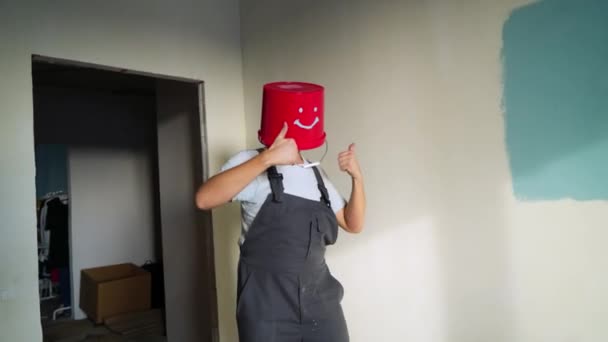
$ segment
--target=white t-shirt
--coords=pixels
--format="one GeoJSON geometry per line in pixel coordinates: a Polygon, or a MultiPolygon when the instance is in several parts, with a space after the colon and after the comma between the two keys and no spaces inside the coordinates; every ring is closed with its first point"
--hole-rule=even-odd
{"type": "MultiPolygon", "coordinates": [[[[247,232],[257,214],[271,191],[270,185],[266,171],[258,176],[233,198],[233,201],[239,201],[241,205],[242,225],[242,231],[239,243],[243,244],[247,232]]],[[[283,184],[285,193],[317,201],[321,199],[321,194],[317,186],[317,182],[313,168],[303,168],[299,166],[283,165],[285,166],[277,166],[277,171],[283,175],[283,184]]],[[[334,186],[328,179],[324,171],[319,166],[325,185],[328,191],[332,209],[335,213],[342,209],[346,203],[344,199],[338,192],[334,186]]],[[[222,172],[237,166],[245,162],[258,155],[258,150],[245,150],[237,154],[228,160],[221,168],[222,172]]]]}

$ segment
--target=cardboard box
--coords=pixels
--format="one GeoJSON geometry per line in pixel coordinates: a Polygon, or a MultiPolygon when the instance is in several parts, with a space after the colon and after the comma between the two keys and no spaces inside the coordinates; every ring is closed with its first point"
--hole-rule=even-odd
{"type": "Polygon", "coordinates": [[[88,315],[88,317],[96,323],[102,323],[104,319],[119,314],[145,310],[149,310],[151,305],[151,274],[133,264],[119,264],[109,266],[86,269],[81,270],[80,308],[88,315]]]}

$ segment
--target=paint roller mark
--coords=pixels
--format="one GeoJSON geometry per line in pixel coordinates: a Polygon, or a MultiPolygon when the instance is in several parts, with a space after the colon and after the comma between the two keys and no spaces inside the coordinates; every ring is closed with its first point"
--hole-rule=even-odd
{"type": "Polygon", "coordinates": [[[503,66],[506,139],[514,191],[516,198],[530,200],[554,200],[567,197],[578,200],[608,199],[608,19],[608,1],[602,0],[573,1],[569,0],[546,0],[515,10],[503,27],[503,66]]]}

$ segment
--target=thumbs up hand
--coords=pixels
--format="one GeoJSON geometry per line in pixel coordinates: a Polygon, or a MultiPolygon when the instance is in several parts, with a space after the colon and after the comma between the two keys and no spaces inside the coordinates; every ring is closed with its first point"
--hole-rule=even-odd
{"type": "Polygon", "coordinates": [[[301,157],[299,153],[297,145],[294,139],[290,138],[285,138],[288,130],[288,126],[285,122],[282,129],[275,139],[272,145],[268,148],[267,152],[269,157],[269,163],[272,165],[294,165],[301,161],[301,157]]]}
{"type": "Polygon", "coordinates": [[[362,175],[360,167],[356,157],[355,146],[354,142],[348,146],[348,150],[339,153],[338,160],[339,166],[341,171],[347,172],[354,180],[362,180],[362,175]]]}

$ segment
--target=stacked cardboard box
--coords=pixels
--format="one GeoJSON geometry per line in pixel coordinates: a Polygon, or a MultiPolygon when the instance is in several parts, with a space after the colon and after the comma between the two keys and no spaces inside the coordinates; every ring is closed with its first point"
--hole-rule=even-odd
{"type": "Polygon", "coordinates": [[[105,319],[119,314],[149,310],[151,305],[151,277],[150,273],[135,265],[128,263],[87,269],[82,269],[81,274],[80,307],[87,315],[92,320],[98,324],[102,323],[105,319]]]}

